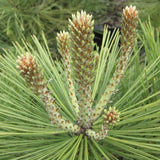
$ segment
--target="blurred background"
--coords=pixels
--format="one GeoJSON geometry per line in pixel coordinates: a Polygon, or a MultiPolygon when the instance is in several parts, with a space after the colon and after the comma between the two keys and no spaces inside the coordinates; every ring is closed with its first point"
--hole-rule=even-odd
{"type": "Polygon", "coordinates": [[[121,24],[121,19],[122,9],[127,5],[136,5],[140,13],[140,17],[142,22],[148,20],[150,17],[151,23],[154,27],[160,27],[160,0],[132,0],[89,0],[58,0],[0,0],[0,53],[1,55],[4,49],[12,48],[12,42],[17,40],[20,44],[22,39],[26,39],[31,42],[31,35],[36,35],[41,42],[41,33],[44,32],[49,46],[55,57],[59,56],[55,50],[56,46],[56,40],[55,42],[56,33],[62,30],[67,30],[68,20],[71,16],[71,14],[77,11],[84,10],[88,13],[92,14],[95,21],[95,30],[96,40],[98,44],[101,38],[104,25],[108,25],[109,29],[112,30],[115,28],[120,28],[121,24]]]}

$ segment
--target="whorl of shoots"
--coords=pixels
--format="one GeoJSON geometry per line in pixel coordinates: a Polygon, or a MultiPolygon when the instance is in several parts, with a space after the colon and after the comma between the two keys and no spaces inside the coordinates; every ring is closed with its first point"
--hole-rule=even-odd
{"type": "Polygon", "coordinates": [[[93,28],[94,22],[92,19],[92,15],[88,15],[85,11],[78,12],[72,15],[72,20],[69,20],[69,33],[64,31],[57,34],[57,40],[58,50],[62,57],[63,57],[65,68],[68,85],[69,94],[73,105],[74,106],[74,110],[77,115],[77,125],[73,124],[69,121],[64,119],[59,113],[59,109],[55,107],[55,101],[50,94],[49,90],[47,89],[47,85],[44,81],[43,75],[40,73],[40,69],[34,57],[29,54],[23,55],[17,59],[18,68],[25,79],[36,95],[40,96],[45,106],[51,120],[51,123],[70,132],[78,133],[82,133],[87,135],[92,138],[99,140],[103,139],[107,136],[108,130],[115,125],[116,125],[119,120],[120,113],[116,109],[115,107],[109,107],[109,109],[104,109],[105,107],[106,103],[110,101],[111,96],[116,92],[118,84],[124,75],[125,68],[129,58],[130,52],[132,51],[136,37],[136,29],[137,25],[138,13],[135,6],[129,6],[131,7],[126,7],[123,11],[121,33],[122,31],[121,44],[121,54],[113,76],[110,81],[106,86],[104,93],[95,107],[94,110],[92,109],[93,101],[91,97],[92,93],[92,85],[95,79],[95,74],[99,59],[99,55],[94,51],[94,40],[93,28]],[[104,110],[102,128],[101,130],[97,131],[92,130],[92,126],[94,121],[100,116],[103,111],[104,110]],[[75,90],[74,85],[74,80],[77,84],[78,88],[79,89],[75,90]],[[72,79],[72,75],[74,75],[74,79],[72,79]]]}

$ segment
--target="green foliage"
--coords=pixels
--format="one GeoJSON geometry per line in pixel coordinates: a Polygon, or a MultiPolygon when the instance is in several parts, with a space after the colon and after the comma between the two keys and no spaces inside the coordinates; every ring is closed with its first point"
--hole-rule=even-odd
{"type": "MultiPolygon", "coordinates": [[[[61,114],[67,119],[71,121],[75,121],[75,116],[72,110],[72,107],[67,88],[66,80],[62,66],[59,62],[53,61],[46,40],[42,34],[43,42],[41,44],[35,36],[32,37],[33,42],[32,44],[23,41],[23,45],[15,44],[14,47],[15,53],[11,50],[6,51],[6,55],[0,62],[0,67],[1,71],[0,76],[0,155],[1,159],[30,159],[35,160],[39,159],[66,160],[117,160],[121,157],[126,159],[149,160],[158,160],[160,156],[160,130],[159,126],[160,120],[160,100],[159,79],[160,81],[159,70],[160,61],[159,50],[159,31],[154,31],[150,24],[141,24],[142,32],[139,36],[139,43],[135,47],[123,79],[119,85],[119,91],[113,96],[111,105],[116,107],[121,113],[120,120],[115,127],[108,131],[108,135],[104,140],[98,141],[81,134],[79,135],[70,134],[50,124],[50,121],[44,105],[39,97],[34,94],[26,84],[24,79],[20,75],[16,67],[16,60],[18,55],[26,54],[26,52],[30,53],[36,57],[40,66],[43,70],[45,80],[49,80],[48,87],[52,94],[56,99],[56,106],[62,106],[61,114]]],[[[111,78],[118,58],[119,49],[118,45],[120,36],[118,32],[112,34],[105,28],[100,54],[100,58],[96,78],[93,89],[92,97],[98,100],[104,92],[104,88],[111,78]]],[[[102,118],[94,123],[93,129],[98,130],[100,127],[102,118]]]]}
{"type": "Polygon", "coordinates": [[[6,44],[5,45],[1,44],[1,48],[6,48],[12,46],[12,41],[21,41],[19,40],[25,37],[28,41],[32,42],[31,37],[33,34],[37,36],[40,41],[42,40],[41,35],[42,30],[45,34],[47,38],[49,46],[53,49],[55,46],[55,40],[56,32],[60,30],[65,29],[67,26],[67,20],[71,13],[75,12],[80,9],[84,9],[90,12],[95,12],[93,11],[98,10],[102,11],[102,8],[104,8],[103,2],[99,4],[99,0],[93,0],[95,1],[89,0],[66,0],[68,1],[62,0],[0,0],[0,32],[1,36],[0,41],[1,41],[6,44]]]}

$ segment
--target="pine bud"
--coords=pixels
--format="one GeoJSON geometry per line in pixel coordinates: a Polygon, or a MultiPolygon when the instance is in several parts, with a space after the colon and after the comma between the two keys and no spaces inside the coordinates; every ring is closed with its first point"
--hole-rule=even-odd
{"type": "Polygon", "coordinates": [[[68,59],[69,55],[69,47],[68,49],[69,43],[69,33],[64,31],[62,32],[61,30],[60,33],[57,33],[57,38],[56,36],[57,42],[58,50],[61,55],[62,56],[64,60],[68,59]]]}
{"type": "Polygon", "coordinates": [[[131,51],[132,49],[133,48],[136,37],[136,31],[138,16],[138,11],[136,10],[136,6],[132,6],[132,5],[130,6],[128,8],[128,6],[124,9],[123,10],[122,21],[121,34],[122,32],[121,45],[123,54],[125,55],[126,51],[127,53],[129,49],[129,47],[131,51]]]}
{"type": "Polygon", "coordinates": [[[117,111],[115,107],[109,107],[108,111],[107,109],[104,109],[104,113],[103,118],[104,125],[108,126],[107,127],[107,128],[114,127],[112,126],[116,125],[116,123],[121,119],[119,118],[120,112],[118,112],[118,109],[117,111]]]}
{"type": "Polygon", "coordinates": [[[22,77],[25,78],[25,79],[28,84],[33,90],[33,91],[36,95],[40,95],[40,94],[45,86],[44,79],[40,72],[40,70],[37,64],[35,57],[30,55],[29,53],[26,53],[26,55],[22,55],[20,58],[19,56],[17,62],[18,66],[17,67],[20,71],[22,77]]]}

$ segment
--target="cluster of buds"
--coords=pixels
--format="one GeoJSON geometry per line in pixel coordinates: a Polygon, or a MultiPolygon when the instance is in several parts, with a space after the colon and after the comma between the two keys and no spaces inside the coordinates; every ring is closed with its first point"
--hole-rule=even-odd
{"type": "Polygon", "coordinates": [[[136,30],[138,14],[136,7],[131,6],[127,7],[123,10],[122,23],[121,54],[119,60],[114,73],[102,96],[98,102],[94,105],[92,97],[92,86],[95,79],[96,70],[99,59],[99,55],[94,51],[94,40],[93,28],[94,22],[92,19],[92,15],[88,15],[85,11],[77,12],[77,15],[73,14],[68,26],[69,32],[64,31],[57,34],[57,42],[58,50],[62,57],[64,62],[65,71],[68,85],[68,90],[71,102],[77,118],[77,124],[74,124],[67,120],[65,120],[59,112],[59,108],[55,107],[55,99],[51,96],[50,92],[47,88],[47,84],[45,83],[44,78],[36,61],[35,57],[27,53],[18,58],[17,62],[18,66],[17,67],[29,86],[30,86],[35,94],[41,98],[45,106],[51,120],[51,123],[69,132],[77,133],[81,133],[85,134],[94,139],[99,140],[103,139],[107,136],[108,130],[112,127],[119,121],[119,117],[120,113],[116,109],[115,107],[109,107],[109,110],[105,109],[107,102],[109,102],[113,93],[115,93],[118,85],[124,74],[125,68],[131,51],[134,45],[134,42],[136,38],[136,30]],[[92,128],[93,123],[101,116],[104,110],[102,128],[98,131],[94,131],[92,128]]]}
{"type": "Polygon", "coordinates": [[[107,109],[104,109],[103,119],[104,125],[108,128],[110,128],[117,124],[117,122],[121,119],[119,118],[120,112],[118,112],[118,109],[117,111],[115,107],[109,107],[108,111],[107,109]]]}

